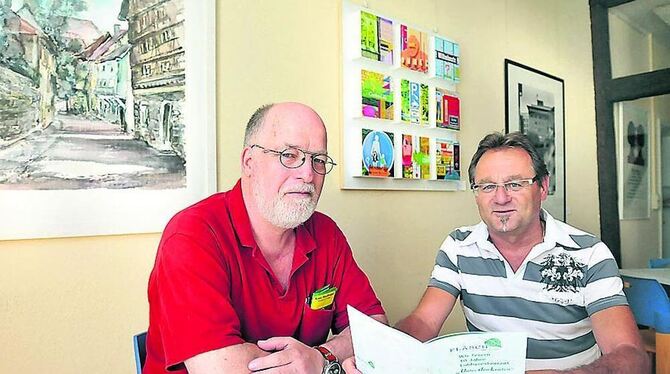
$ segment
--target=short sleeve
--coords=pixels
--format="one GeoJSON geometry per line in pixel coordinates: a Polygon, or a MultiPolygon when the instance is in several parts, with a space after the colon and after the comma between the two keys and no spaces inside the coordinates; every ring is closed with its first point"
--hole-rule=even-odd
{"type": "Polygon", "coordinates": [[[385,314],[384,310],[371,285],[368,278],[355,261],[353,257],[352,251],[343,233],[336,226],[334,236],[336,250],[339,255],[337,263],[334,269],[334,274],[333,278],[339,286],[335,301],[335,313],[333,325],[333,332],[338,333],[345,329],[349,324],[346,306],[350,305],[367,315],[372,315],[385,314]]]}
{"type": "Polygon", "coordinates": [[[584,280],[584,301],[588,314],[591,315],[598,311],[614,306],[627,305],[627,301],[623,291],[623,284],[619,274],[618,267],[608,247],[604,243],[600,242],[593,247],[593,252],[589,260],[584,280]]]}
{"type": "Polygon", "coordinates": [[[455,297],[458,297],[461,289],[460,274],[457,264],[456,255],[456,244],[454,239],[448,235],[437,252],[435,263],[428,286],[438,288],[451,294],[455,297]]]}
{"type": "Polygon", "coordinates": [[[215,240],[207,238],[207,235],[197,237],[183,234],[174,234],[163,241],[157,256],[154,272],[155,289],[150,294],[150,302],[160,310],[159,324],[164,351],[168,367],[172,367],[198,354],[236,344],[244,343],[240,333],[240,321],[232,306],[230,294],[230,273],[215,240]]]}

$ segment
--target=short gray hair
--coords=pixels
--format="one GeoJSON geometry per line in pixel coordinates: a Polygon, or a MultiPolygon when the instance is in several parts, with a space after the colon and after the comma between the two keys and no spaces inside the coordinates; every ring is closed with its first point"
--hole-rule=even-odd
{"type": "Polygon", "coordinates": [[[252,141],[256,135],[259,131],[263,124],[266,116],[270,109],[276,104],[271,103],[270,104],[266,104],[260,107],[253,113],[246,126],[244,141],[244,146],[250,146],[252,141]]]}
{"type": "Polygon", "coordinates": [[[468,172],[470,185],[474,184],[476,166],[484,153],[490,150],[496,150],[508,148],[517,148],[522,149],[527,152],[531,159],[533,167],[537,180],[541,180],[549,174],[545,163],[542,156],[533,145],[526,135],[519,132],[513,132],[504,135],[498,132],[494,132],[487,135],[481,140],[469,166],[468,172]]]}

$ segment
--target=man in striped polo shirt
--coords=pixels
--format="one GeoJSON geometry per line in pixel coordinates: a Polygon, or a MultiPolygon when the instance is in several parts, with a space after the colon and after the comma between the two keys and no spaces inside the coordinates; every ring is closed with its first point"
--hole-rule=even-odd
{"type": "Polygon", "coordinates": [[[494,133],[488,135],[481,141],[469,167],[469,178],[482,221],[476,225],[457,229],[448,236],[439,249],[429,285],[416,309],[395,327],[423,341],[435,337],[460,296],[469,331],[496,331],[523,332],[528,335],[526,370],[563,370],[574,373],[648,373],[650,364],[641,343],[635,322],[624,295],[617,265],[608,247],[594,236],[556,220],[540,206],[548,196],[549,175],[542,157],[525,136],[519,133],[506,134],[494,133]]]}

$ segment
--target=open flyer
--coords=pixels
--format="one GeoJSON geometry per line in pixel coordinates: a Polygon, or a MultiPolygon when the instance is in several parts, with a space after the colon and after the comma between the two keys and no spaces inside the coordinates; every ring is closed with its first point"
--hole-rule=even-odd
{"type": "Polygon", "coordinates": [[[526,335],[522,333],[501,333],[477,332],[463,333],[441,336],[424,343],[400,331],[383,324],[348,306],[348,313],[357,368],[364,374],[383,373],[430,373],[451,374],[474,373],[481,374],[492,373],[499,374],[504,373],[521,374],[525,373],[526,335]]]}

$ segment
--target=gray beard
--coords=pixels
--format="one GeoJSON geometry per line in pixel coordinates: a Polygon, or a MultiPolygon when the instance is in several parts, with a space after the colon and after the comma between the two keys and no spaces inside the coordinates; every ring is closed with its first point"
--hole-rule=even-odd
{"type": "Polygon", "coordinates": [[[281,191],[276,195],[269,199],[261,195],[258,178],[253,183],[253,193],[259,210],[264,219],[274,226],[285,229],[291,229],[295,228],[309,219],[315,211],[318,198],[313,184],[304,184],[300,190],[303,191],[310,191],[313,198],[294,201],[284,198],[285,191],[281,191]]]}

